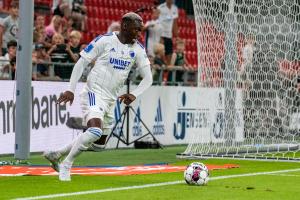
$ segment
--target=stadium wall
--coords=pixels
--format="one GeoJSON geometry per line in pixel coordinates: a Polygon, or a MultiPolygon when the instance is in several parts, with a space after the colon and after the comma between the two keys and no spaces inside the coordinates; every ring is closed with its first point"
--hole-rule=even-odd
{"type": "MultiPolygon", "coordinates": [[[[221,142],[223,137],[224,115],[224,90],[220,88],[167,87],[159,86],[152,86],[131,105],[159,141],[164,145],[187,144],[200,134],[205,135],[203,142],[221,142]]],[[[44,82],[34,81],[32,84],[32,122],[31,143],[30,152],[36,152],[58,148],[74,139],[81,132],[67,127],[66,123],[69,117],[81,117],[81,112],[79,101],[79,93],[84,84],[79,82],[73,105],[56,105],[55,103],[61,92],[67,89],[68,84],[64,82],[44,82]]],[[[15,127],[15,81],[0,81],[0,154],[7,154],[14,153],[15,127]]],[[[129,142],[148,132],[137,117],[130,113],[129,142]]],[[[241,92],[237,91],[236,118],[236,140],[243,140],[243,124],[241,92]]],[[[114,113],[115,119],[119,118],[124,108],[122,104],[116,102],[114,113]]],[[[118,140],[113,136],[106,147],[110,148],[114,148],[118,140]]],[[[121,148],[126,146],[120,143],[121,148]]],[[[118,126],[116,133],[120,131],[118,126]]]]}

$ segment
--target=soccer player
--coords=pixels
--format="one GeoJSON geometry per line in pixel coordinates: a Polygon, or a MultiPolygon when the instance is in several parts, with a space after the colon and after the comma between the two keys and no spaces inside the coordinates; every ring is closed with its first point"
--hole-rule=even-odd
{"type": "Polygon", "coordinates": [[[62,103],[73,102],[76,85],[85,67],[96,59],[95,64],[88,77],[87,83],[80,95],[80,101],[83,113],[83,120],[87,125],[88,129],[77,138],[70,144],[63,148],[57,151],[49,151],[44,153],[45,158],[49,160],[56,171],[59,171],[59,180],[64,181],[70,181],[70,171],[73,161],[79,154],[104,135],[103,131],[108,130],[107,126],[112,125],[113,115],[112,111],[116,100],[118,98],[127,105],[134,101],[136,97],[143,93],[146,89],[150,87],[152,83],[152,76],[150,68],[150,64],[144,48],[137,40],[143,27],[143,23],[142,19],[138,14],[130,12],[123,16],[121,22],[121,28],[120,32],[114,32],[99,36],[95,39],[80,53],[81,57],[75,65],[70,80],[70,88],[61,95],[57,103],[62,103]],[[130,69],[135,65],[143,78],[137,88],[129,94],[124,94],[118,97],[118,93],[128,76],[130,69]],[[59,161],[66,155],[65,159],[60,164],[59,161]]]}

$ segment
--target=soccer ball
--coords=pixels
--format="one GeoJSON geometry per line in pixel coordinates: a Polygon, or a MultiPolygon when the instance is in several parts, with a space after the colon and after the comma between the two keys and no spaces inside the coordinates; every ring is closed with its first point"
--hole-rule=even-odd
{"type": "Polygon", "coordinates": [[[194,162],[187,166],[187,167],[185,171],[184,172],[184,178],[187,184],[192,185],[196,185],[200,186],[205,185],[208,183],[209,179],[209,172],[207,167],[202,163],[196,162],[194,162]]]}

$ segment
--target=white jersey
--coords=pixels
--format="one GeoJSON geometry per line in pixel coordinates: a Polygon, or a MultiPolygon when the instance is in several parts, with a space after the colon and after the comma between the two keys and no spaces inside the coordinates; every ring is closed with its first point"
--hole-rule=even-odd
{"type": "Polygon", "coordinates": [[[146,22],[145,26],[148,27],[147,47],[147,54],[153,57],[155,56],[154,53],[154,45],[160,42],[160,39],[162,34],[163,28],[160,23],[159,20],[151,20],[146,22]]]}
{"type": "Polygon", "coordinates": [[[171,7],[172,8],[168,8],[166,3],[164,3],[160,5],[158,7],[159,11],[160,9],[160,14],[159,19],[161,24],[163,28],[162,37],[171,38],[172,38],[172,34],[173,24],[174,19],[178,18],[178,9],[176,5],[172,4],[171,7]]]}
{"type": "Polygon", "coordinates": [[[150,63],[145,51],[144,47],[137,41],[133,44],[124,44],[120,42],[115,32],[101,35],[94,39],[80,54],[83,58],[89,62],[96,60],[95,64],[88,77],[86,86],[88,90],[100,95],[105,96],[109,98],[116,99],[119,91],[123,86],[133,65],[134,65],[138,68],[149,67],[150,63]]]}

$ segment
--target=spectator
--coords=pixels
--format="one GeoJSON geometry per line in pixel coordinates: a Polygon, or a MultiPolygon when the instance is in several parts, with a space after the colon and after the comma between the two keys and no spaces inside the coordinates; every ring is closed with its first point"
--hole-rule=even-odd
{"type": "Polygon", "coordinates": [[[62,18],[58,15],[54,15],[51,20],[51,23],[45,28],[46,34],[46,36],[50,39],[51,39],[53,35],[57,33],[61,34],[63,29],[62,24],[62,18]]]}
{"type": "Polygon", "coordinates": [[[53,0],[52,7],[52,11],[54,15],[59,15],[60,17],[64,17],[69,18],[71,14],[72,4],[73,4],[73,0],[53,0]]]}
{"type": "Polygon", "coordinates": [[[0,57],[0,79],[8,79],[13,78],[14,80],[14,76],[11,76],[10,76],[13,72],[13,75],[14,75],[15,68],[15,64],[13,65],[11,64],[15,63],[16,55],[17,44],[18,43],[14,40],[7,42],[7,52],[4,56],[0,57]]]}
{"type": "Polygon", "coordinates": [[[255,114],[253,119],[253,113],[259,112],[261,111],[258,111],[264,107],[262,107],[258,110],[255,110],[251,104],[251,100],[250,102],[249,99],[253,99],[262,100],[262,96],[258,95],[258,91],[253,84],[253,81],[251,76],[250,78],[250,74],[254,72],[255,70],[253,67],[254,44],[254,36],[251,34],[246,36],[246,44],[243,49],[242,52],[242,61],[241,68],[239,74],[239,81],[237,85],[243,89],[242,92],[243,111],[244,121],[244,132],[248,134],[249,134],[249,130],[253,129],[253,131],[258,131],[256,127],[259,126],[264,126],[262,125],[268,122],[266,120],[262,120],[261,123],[256,126],[253,127],[253,120],[256,120],[257,116],[255,114]]]}
{"type": "Polygon", "coordinates": [[[170,64],[173,51],[173,40],[172,42],[173,36],[173,34],[176,39],[177,38],[178,34],[178,27],[177,22],[178,14],[178,10],[177,6],[173,4],[173,0],[166,0],[166,2],[158,6],[159,11],[160,9],[160,14],[159,19],[161,24],[163,28],[162,36],[162,40],[165,46],[165,49],[166,61],[168,65],[170,64]]]}
{"type": "Polygon", "coordinates": [[[46,38],[45,29],[44,30],[36,31],[33,32],[33,40],[34,44],[43,44],[47,50],[48,49],[51,48],[52,44],[53,43],[49,42],[45,39],[48,39],[46,38]]]}
{"type": "Polygon", "coordinates": [[[72,7],[72,9],[71,16],[74,22],[74,28],[77,30],[81,31],[85,31],[86,30],[86,26],[85,26],[87,18],[86,14],[87,10],[87,8],[84,3],[84,0],[73,0],[72,7]]]}
{"type": "Polygon", "coordinates": [[[75,30],[70,33],[70,38],[69,42],[70,50],[74,53],[69,56],[75,55],[72,57],[70,57],[70,60],[74,61],[72,62],[77,62],[78,58],[79,60],[80,54],[79,56],[81,46],[80,43],[81,38],[82,36],[80,32],[75,30]]]}
{"type": "Polygon", "coordinates": [[[119,32],[121,28],[120,25],[120,23],[116,21],[113,21],[110,25],[107,30],[107,32],[111,32],[118,31],[119,32]]]}
{"type": "Polygon", "coordinates": [[[147,34],[146,38],[146,42],[147,52],[148,56],[154,57],[154,45],[160,42],[163,29],[158,19],[159,17],[160,12],[156,7],[152,12],[152,19],[146,22],[145,26],[146,34],[147,34]]]}
{"type": "MultiPolygon", "coordinates": [[[[189,64],[186,58],[185,53],[185,42],[181,39],[177,39],[176,42],[176,53],[175,51],[172,55],[171,62],[171,66],[183,67],[181,68],[184,69],[181,72],[180,70],[176,71],[176,81],[177,83],[185,81],[184,80],[184,70],[186,71],[190,71],[194,70],[189,64]]],[[[169,80],[171,79],[169,76],[169,80]]],[[[170,77],[170,74],[169,75],[170,77]]]]}
{"type": "Polygon", "coordinates": [[[62,35],[65,37],[63,38],[68,38],[70,37],[70,33],[74,30],[73,24],[74,26],[74,22],[72,18],[68,18],[70,19],[65,20],[67,21],[63,20],[65,22],[63,27],[62,30],[62,35]]]}
{"type": "Polygon", "coordinates": [[[164,67],[166,66],[165,57],[165,46],[163,44],[159,43],[158,43],[154,45],[154,65],[158,67],[164,67]]]}
{"type": "Polygon", "coordinates": [[[36,78],[38,79],[42,79],[48,77],[49,77],[49,65],[48,65],[44,63],[50,62],[50,56],[47,54],[46,49],[46,48],[43,43],[38,43],[35,45],[35,49],[32,56],[32,61],[35,65],[36,71],[36,78]]]}
{"type": "MultiPolygon", "coordinates": [[[[69,59],[75,57],[71,50],[69,45],[66,45],[64,41],[64,37],[60,34],[59,33],[55,33],[52,38],[52,47],[49,49],[48,54],[49,56],[50,54],[51,62],[53,62],[68,63],[66,62],[72,63],[75,61],[69,59]]],[[[71,75],[73,67],[74,66],[68,65],[69,66],[56,64],[54,66],[54,71],[56,76],[60,77],[62,79],[69,79],[71,75]]]]}
{"type": "Polygon", "coordinates": [[[11,80],[15,80],[16,78],[16,57],[14,57],[10,60],[9,64],[11,69],[11,75],[12,73],[11,80]]]}
{"type": "Polygon", "coordinates": [[[154,46],[154,56],[153,60],[152,69],[153,81],[157,83],[158,81],[159,83],[159,77],[163,75],[160,75],[160,73],[163,73],[161,69],[166,67],[165,56],[165,49],[164,45],[160,43],[156,43],[154,46]]]}
{"type": "Polygon", "coordinates": [[[180,66],[187,70],[189,70],[193,69],[189,64],[187,58],[186,60],[185,51],[185,44],[184,40],[180,39],[177,39],[176,42],[176,53],[175,51],[172,55],[171,62],[171,66],[180,66]]]}
{"type": "Polygon", "coordinates": [[[42,15],[37,15],[35,19],[34,31],[40,32],[44,32],[45,30],[45,17],[42,15]]]}
{"type": "Polygon", "coordinates": [[[253,60],[254,48],[254,36],[252,35],[248,35],[246,38],[246,44],[242,51],[242,56],[243,60],[240,71],[240,78],[242,82],[242,84],[245,89],[250,87],[251,82],[249,78],[250,78],[250,72],[252,69],[253,60]]]}
{"type": "Polygon", "coordinates": [[[11,4],[9,12],[10,12],[10,15],[3,19],[2,23],[1,21],[0,32],[0,45],[2,48],[3,49],[0,48],[0,55],[4,55],[5,54],[7,50],[6,48],[9,41],[13,40],[17,41],[18,22],[18,10],[19,12],[18,6],[18,2],[14,1],[11,4]]]}

